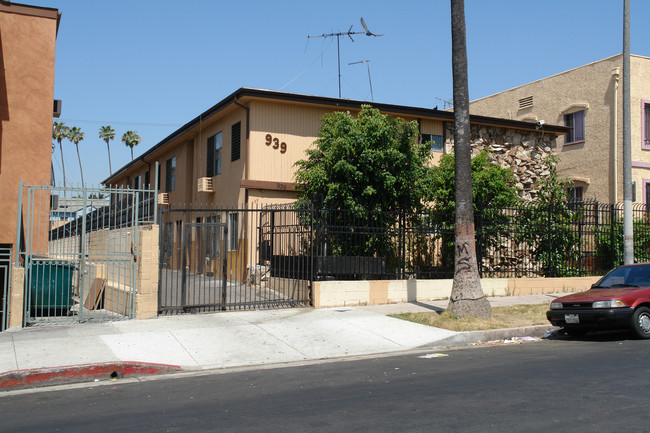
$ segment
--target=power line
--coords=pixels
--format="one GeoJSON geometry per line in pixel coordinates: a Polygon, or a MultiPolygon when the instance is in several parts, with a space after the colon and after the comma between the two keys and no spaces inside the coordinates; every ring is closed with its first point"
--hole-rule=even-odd
{"type": "Polygon", "coordinates": [[[67,122],[89,123],[93,123],[105,125],[107,124],[112,125],[143,126],[166,127],[179,127],[183,124],[176,124],[154,123],[128,122],[122,121],[95,120],[71,119],[65,119],[61,118],[60,120],[67,122]]]}

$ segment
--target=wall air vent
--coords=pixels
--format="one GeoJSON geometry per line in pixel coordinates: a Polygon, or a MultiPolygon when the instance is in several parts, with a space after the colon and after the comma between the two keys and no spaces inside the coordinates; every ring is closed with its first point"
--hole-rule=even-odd
{"type": "Polygon", "coordinates": [[[157,201],[159,205],[168,205],[169,203],[169,197],[168,193],[160,193],[159,192],[157,201]]]}
{"type": "Polygon", "coordinates": [[[203,177],[198,179],[197,184],[197,191],[200,192],[210,192],[208,193],[214,192],[213,185],[213,179],[210,177],[203,177]]]}
{"type": "Polygon", "coordinates": [[[528,96],[530,97],[526,97],[519,100],[519,109],[524,109],[533,107],[533,96],[528,96]]]}

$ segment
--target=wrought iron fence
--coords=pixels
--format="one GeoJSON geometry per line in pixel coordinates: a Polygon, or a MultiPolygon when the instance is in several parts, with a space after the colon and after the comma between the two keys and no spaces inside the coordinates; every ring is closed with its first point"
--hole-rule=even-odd
{"type": "MultiPolygon", "coordinates": [[[[394,280],[411,278],[430,279],[452,278],[454,269],[454,215],[433,210],[420,213],[348,211],[315,208],[311,205],[294,204],[259,208],[236,209],[225,207],[163,209],[161,215],[159,311],[164,314],[301,305],[310,303],[310,282],[320,280],[394,280]]],[[[556,277],[600,275],[622,261],[622,206],[590,202],[575,202],[552,208],[529,203],[507,208],[478,209],[475,216],[477,255],[480,273],[484,277],[556,277]]],[[[650,218],[646,207],[640,205],[634,208],[635,251],[638,261],[650,260],[650,218]]]]}
{"type": "MultiPolygon", "coordinates": [[[[554,207],[542,207],[535,203],[523,203],[507,208],[478,209],[475,215],[477,256],[480,274],[484,277],[559,277],[600,275],[623,261],[623,205],[605,204],[594,201],[577,201],[554,207]]],[[[301,240],[313,255],[304,268],[316,280],[339,279],[395,279],[416,278],[429,279],[452,278],[454,265],[454,215],[433,210],[424,213],[350,211],[318,209],[295,205],[287,208],[301,211],[297,225],[311,227],[311,238],[301,240]]],[[[650,261],[650,217],[646,205],[637,204],[634,208],[635,258],[639,261],[650,261]]],[[[293,230],[289,227],[283,227],[287,233],[293,230]]]]}

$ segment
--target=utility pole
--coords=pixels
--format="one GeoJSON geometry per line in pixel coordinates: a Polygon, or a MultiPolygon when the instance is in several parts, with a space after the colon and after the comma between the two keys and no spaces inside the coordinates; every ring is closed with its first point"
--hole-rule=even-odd
{"type": "Polygon", "coordinates": [[[631,130],[630,93],[630,0],[624,0],[623,51],[623,170],[624,192],[624,264],[629,264],[634,263],[634,251],[632,189],[631,150],[631,130]]]}

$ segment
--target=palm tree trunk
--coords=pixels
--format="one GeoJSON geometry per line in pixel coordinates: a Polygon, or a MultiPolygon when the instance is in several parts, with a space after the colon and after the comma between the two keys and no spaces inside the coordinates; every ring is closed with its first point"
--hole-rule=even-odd
{"type": "Polygon", "coordinates": [[[81,176],[82,188],[85,188],[83,172],[78,145],[78,143],[75,143],[77,152],[80,169],[81,176]]]}
{"type": "Polygon", "coordinates": [[[132,162],[134,158],[133,151],[133,147],[130,148],[131,152],[132,160],[132,162]]]}
{"type": "Polygon", "coordinates": [[[66,180],[65,169],[63,153],[62,146],[62,140],[59,140],[60,149],[62,162],[63,180],[63,185],[64,189],[66,185],[66,180]]]}
{"type": "Polygon", "coordinates": [[[109,169],[109,175],[112,175],[111,159],[110,152],[110,148],[109,141],[105,141],[107,142],[108,155],[109,169]]]}
{"type": "Polygon", "coordinates": [[[491,307],[485,296],[481,286],[477,265],[472,195],[470,130],[467,60],[465,28],[464,0],[451,0],[452,59],[453,81],[455,176],[456,187],[455,194],[456,205],[455,214],[455,269],[451,295],[447,310],[458,317],[476,317],[483,318],[491,316],[491,307]]]}

